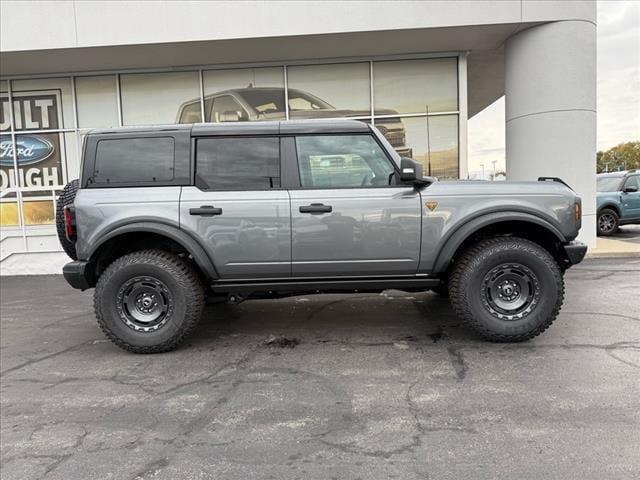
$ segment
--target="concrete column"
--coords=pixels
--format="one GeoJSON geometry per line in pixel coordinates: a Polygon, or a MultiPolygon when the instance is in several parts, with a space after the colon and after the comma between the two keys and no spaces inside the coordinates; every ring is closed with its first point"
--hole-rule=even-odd
{"type": "Polygon", "coordinates": [[[592,22],[575,20],[548,23],[519,32],[507,41],[505,53],[506,135],[506,171],[508,180],[535,180],[540,176],[554,176],[562,178],[582,197],[583,221],[579,239],[594,247],[596,237],[595,214],[596,114],[596,27],[592,22]]]}

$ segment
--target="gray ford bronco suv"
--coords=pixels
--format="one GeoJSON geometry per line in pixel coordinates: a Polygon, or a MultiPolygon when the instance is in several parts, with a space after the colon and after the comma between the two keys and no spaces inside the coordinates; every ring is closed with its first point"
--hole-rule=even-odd
{"type": "Polygon", "coordinates": [[[543,178],[536,182],[439,181],[422,175],[421,164],[399,156],[377,128],[355,120],[304,121],[179,125],[90,131],[84,140],[80,180],[67,184],[58,201],[58,226],[62,247],[75,260],[64,266],[63,274],[70,285],[81,290],[95,288],[94,301],[98,323],[115,345],[136,353],[164,352],[175,348],[196,328],[208,296],[221,297],[234,304],[245,299],[282,297],[304,293],[349,292],[377,292],[392,288],[408,291],[432,291],[450,298],[455,312],[477,333],[488,340],[510,342],[526,340],[543,332],[556,318],[564,298],[563,271],[582,260],[587,246],[574,241],[581,226],[581,200],[561,180],[543,178]]]}

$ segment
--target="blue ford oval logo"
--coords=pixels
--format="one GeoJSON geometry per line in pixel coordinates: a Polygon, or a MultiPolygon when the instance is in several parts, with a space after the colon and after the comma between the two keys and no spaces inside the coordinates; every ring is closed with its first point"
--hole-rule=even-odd
{"type": "MultiPolygon", "coordinates": [[[[36,136],[22,135],[16,137],[16,150],[18,166],[23,166],[33,164],[45,160],[53,154],[54,150],[53,144],[47,140],[36,136]]],[[[10,167],[14,166],[14,148],[10,138],[0,140],[0,166],[10,167]]]]}

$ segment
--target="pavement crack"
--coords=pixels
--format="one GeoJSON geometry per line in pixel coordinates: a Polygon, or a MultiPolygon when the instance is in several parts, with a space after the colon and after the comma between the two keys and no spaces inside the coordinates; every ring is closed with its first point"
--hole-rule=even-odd
{"type": "Polygon", "coordinates": [[[52,353],[35,359],[31,359],[18,365],[11,367],[0,372],[0,375],[5,375],[21,369],[28,366],[65,354],[83,347],[91,344],[95,341],[93,340],[80,343],[57,352],[52,353]]]}

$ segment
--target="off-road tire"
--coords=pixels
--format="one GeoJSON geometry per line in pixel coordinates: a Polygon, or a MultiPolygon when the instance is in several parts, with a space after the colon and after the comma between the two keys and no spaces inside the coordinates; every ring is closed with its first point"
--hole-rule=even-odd
{"type": "Polygon", "coordinates": [[[616,211],[612,209],[608,208],[604,208],[598,212],[597,217],[597,232],[598,236],[609,236],[614,234],[618,231],[619,223],[619,217],[616,211]],[[608,221],[604,222],[606,218],[608,221]]]}
{"type": "Polygon", "coordinates": [[[159,250],[145,250],[131,253],[118,258],[102,273],[97,283],[94,294],[94,307],[98,324],[110,340],[119,347],[130,352],[147,354],[167,352],[173,350],[193,332],[200,320],[205,302],[205,290],[197,272],[186,260],[174,254],[159,250]],[[155,331],[139,331],[126,322],[122,313],[122,309],[118,309],[119,293],[127,282],[141,277],[154,279],[166,286],[172,307],[165,317],[165,322],[155,331]]]}
{"type": "Polygon", "coordinates": [[[61,192],[56,202],[56,228],[59,241],[66,254],[73,260],[77,260],[77,255],[75,245],[75,243],[67,239],[65,231],[64,207],[73,203],[77,193],[79,184],[77,179],[67,183],[61,192]]]}
{"type": "Polygon", "coordinates": [[[553,322],[557,316],[564,300],[564,281],[560,268],[549,252],[539,245],[528,240],[516,237],[497,237],[479,241],[466,250],[456,262],[449,279],[449,290],[451,303],[457,315],[482,337],[490,341],[501,342],[518,342],[530,339],[545,331],[553,322]],[[499,318],[499,314],[492,313],[486,302],[486,296],[483,292],[484,279],[493,271],[507,264],[518,264],[529,270],[536,278],[535,286],[538,290],[537,301],[530,311],[519,318],[511,319],[499,318]]]}

